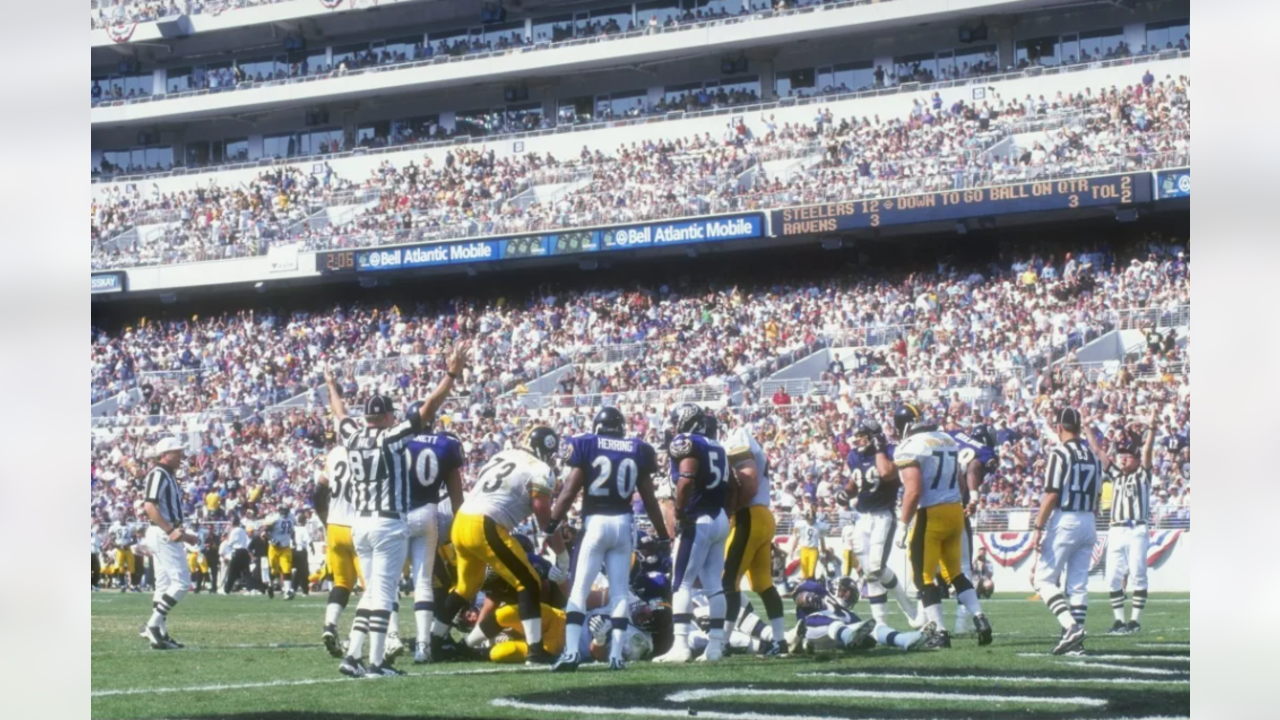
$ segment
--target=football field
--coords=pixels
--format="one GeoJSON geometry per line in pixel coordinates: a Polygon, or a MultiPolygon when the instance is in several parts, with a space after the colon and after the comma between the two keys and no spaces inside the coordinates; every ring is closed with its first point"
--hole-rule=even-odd
{"type": "MultiPolygon", "coordinates": [[[[396,663],[409,677],[352,680],[341,676],[318,640],[325,595],[317,594],[287,602],[259,597],[188,595],[172,616],[170,630],[187,648],[169,652],[152,651],[137,632],[150,612],[150,595],[103,592],[92,595],[92,710],[98,718],[458,718],[684,718],[764,720],[809,720],[845,718],[1186,718],[1190,711],[1190,595],[1153,594],[1144,613],[1142,633],[1127,637],[1107,637],[1112,618],[1106,595],[1091,596],[1086,657],[1051,657],[1058,627],[1043,604],[1026,594],[999,594],[984,605],[995,629],[995,644],[979,649],[972,634],[954,638],[952,650],[912,653],[885,648],[852,655],[819,654],[769,660],[737,655],[718,663],[675,666],[632,663],[624,673],[610,673],[599,665],[585,666],[575,674],[552,674],[545,669],[474,662],[413,666],[406,655],[396,663]]],[[[401,616],[402,628],[412,634],[412,613],[401,616]]],[[[898,629],[908,629],[904,617],[890,617],[898,629]]],[[[343,615],[344,632],[353,613],[343,615]]],[[[955,608],[947,603],[948,623],[955,608]]]]}

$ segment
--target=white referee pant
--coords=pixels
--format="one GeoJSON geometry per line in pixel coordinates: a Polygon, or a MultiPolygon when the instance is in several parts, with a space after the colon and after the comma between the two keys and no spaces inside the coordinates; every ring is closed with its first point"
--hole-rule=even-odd
{"type": "Polygon", "coordinates": [[[361,515],[356,518],[352,527],[354,545],[363,571],[367,589],[359,604],[359,608],[372,611],[391,611],[398,597],[398,584],[406,557],[409,534],[408,525],[403,519],[375,515],[367,517],[361,515]]]}
{"type": "Polygon", "coordinates": [[[189,590],[191,579],[189,567],[187,562],[184,542],[172,542],[160,527],[152,525],[147,529],[146,542],[153,557],[154,584],[153,603],[162,603],[165,595],[174,603],[181,600],[189,590]]]}
{"type": "Polygon", "coordinates": [[[897,521],[892,511],[877,512],[860,514],[855,524],[853,536],[853,551],[862,567],[863,574],[867,587],[867,596],[874,598],[886,595],[888,591],[881,582],[887,570],[892,577],[892,570],[888,568],[888,559],[897,525],[897,521]]]}
{"type": "Polygon", "coordinates": [[[1096,540],[1096,518],[1092,512],[1072,512],[1054,511],[1047,524],[1042,540],[1042,551],[1037,560],[1033,576],[1033,587],[1047,601],[1046,594],[1055,595],[1061,586],[1071,607],[1087,607],[1087,585],[1093,550],[1096,540]],[[1066,583],[1062,585],[1064,571],[1066,583]]]}
{"type": "Polygon", "coordinates": [[[1149,529],[1145,523],[1131,527],[1124,525],[1112,525],[1108,531],[1107,564],[1107,574],[1111,592],[1123,591],[1126,577],[1131,577],[1130,591],[1146,590],[1148,586],[1147,569],[1147,560],[1150,541],[1149,529]]]}
{"type": "MultiPolygon", "coordinates": [[[[584,613],[588,595],[603,564],[610,591],[609,595],[610,615],[615,618],[624,618],[628,616],[630,569],[633,550],[632,513],[616,515],[593,514],[585,517],[582,535],[576,550],[573,583],[566,607],[566,612],[584,613]]],[[[723,544],[720,558],[723,564],[723,544]]]]}
{"type": "Polygon", "coordinates": [[[418,508],[411,509],[408,515],[409,554],[414,591],[415,611],[435,608],[422,607],[421,603],[434,603],[434,595],[432,579],[440,529],[438,507],[434,502],[418,508]]]}

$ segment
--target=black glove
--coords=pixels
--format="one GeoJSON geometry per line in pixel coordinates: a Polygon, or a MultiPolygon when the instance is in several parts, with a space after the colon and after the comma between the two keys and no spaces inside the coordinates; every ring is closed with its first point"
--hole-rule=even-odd
{"type": "Polygon", "coordinates": [[[677,534],[678,536],[693,532],[696,525],[696,519],[682,515],[677,517],[677,534]]]}
{"type": "Polygon", "coordinates": [[[545,534],[548,536],[554,535],[561,526],[563,520],[552,518],[543,529],[545,534]]]}
{"type": "Polygon", "coordinates": [[[887,452],[888,442],[887,438],[883,432],[879,432],[873,436],[872,447],[875,453],[882,453],[887,452]]]}

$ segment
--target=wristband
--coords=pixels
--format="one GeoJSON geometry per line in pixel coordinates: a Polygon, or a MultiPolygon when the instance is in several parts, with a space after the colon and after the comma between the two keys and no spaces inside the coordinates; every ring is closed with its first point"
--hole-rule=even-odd
{"type": "Polygon", "coordinates": [[[450,379],[456,380],[459,378],[459,374],[447,371],[446,374],[450,379]]]}
{"type": "Polygon", "coordinates": [[[1038,532],[1043,532],[1045,528],[1043,527],[1045,526],[1034,526],[1034,530],[1038,532]]]}

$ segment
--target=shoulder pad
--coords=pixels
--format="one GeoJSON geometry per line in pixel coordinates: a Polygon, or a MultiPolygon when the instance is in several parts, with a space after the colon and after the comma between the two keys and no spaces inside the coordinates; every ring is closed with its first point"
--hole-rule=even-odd
{"type": "Polygon", "coordinates": [[[669,448],[670,457],[674,460],[679,460],[693,456],[694,444],[691,438],[687,435],[681,434],[672,439],[669,448]]]}

